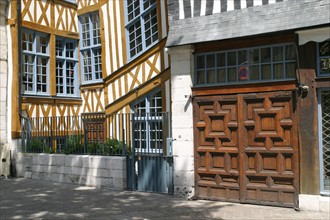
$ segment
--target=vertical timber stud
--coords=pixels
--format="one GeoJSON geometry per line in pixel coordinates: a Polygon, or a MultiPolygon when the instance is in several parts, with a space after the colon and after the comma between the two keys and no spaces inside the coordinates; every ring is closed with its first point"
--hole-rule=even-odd
{"type": "MultiPolygon", "coordinates": [[[[238,169],[240,174],[238,178],[239,178],[239,190],[240,202],[243,203],[246,201],[246,192],[245,188],[246,182],[245,177],[245,166],[246,168],[245,161],[245,150],[246,140],[243,138],[238,138],[238,169]]],[[[244,101],[242,95],[237,95],[237,109],[243,109],[244,101]]],[[[243,122],[244,118],[244,112],[242,111],[237,111],[237,122],[243,122]]],[[[240,137],[240,135],[244,134],[244,124],[242,123],[238,123],[238,137],[240,137]]]]}
{"type": "Polygon", "coordinates": [[[17,45],[16,47],[12,46],[12,72],[13,76],[12,77],[12,98],[11,103],[12,107],[11,124],[12,124],[11,135],[13,139],[18,137],[19,120],[19,116],[17,113],[21,109],[19,108],[20,104],[20,93],[19,70],[19,56],[20,51],[19,49],[20,45],[18,42],[18,27],[21,21],[18,18],[17,12],[20,10],[20,0],[12,0],[11,3],[11,9],[12,19],[16,21],[15,24],[11,25],[11,36],[13,36],[12,41],[12,45],[17,45]]]}

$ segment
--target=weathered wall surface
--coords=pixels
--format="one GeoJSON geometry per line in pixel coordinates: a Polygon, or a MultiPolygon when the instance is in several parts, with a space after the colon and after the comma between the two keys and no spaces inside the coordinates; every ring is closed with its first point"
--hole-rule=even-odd
{"type": "Polygon", "coordinates": [[[48,181],[69,183],[83,185],[99,187],[106,187],[121,190],[126,189],[126,157],[120,157],[95,156],[83,155],[63,155],[41,154],[36,154],[28,153],[30,154],[18,153],[16,161],[17,176],[39,180],[44,180],[48,181]]]}
{"type": "Polygon", "coordinates": [[[174,168],[174,193],[179,196],[190,197],[195,194],[194,187],[194,154],[193,131],[193,125],[191,95],[192,78],[191,74],[192,72],[193,58],[191,46],[184,46],[176,48],[170,49],[171,61],[171,68],[172,110],[172,128],[173,146],[174,168]]]}
{"type": "Polygon", "coordinates": [[[7,109],[7,83],[8,57],[8,53],[6,24],[7,18],[6,20],[7,1],[0,1],[0,175],[8,176],[10,171],[9,168],[10,161],[9,152],[10,154],[9,147],[7,137],[7,119],[6,115],[7,109]]]}

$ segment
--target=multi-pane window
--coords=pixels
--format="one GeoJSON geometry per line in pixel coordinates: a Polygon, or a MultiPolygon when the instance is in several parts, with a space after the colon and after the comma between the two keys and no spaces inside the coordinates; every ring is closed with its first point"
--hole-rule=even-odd
{"type": "Polygon", "coordinates": [[[49,55],[48,48],[49,36],[38,32],[27,30],[22,30],[22,59],[23,63],[22,78],[22,92],[25,94],[49,94],[49,55]]]}
{"type": "Polygon", "coordinates": [[[78,92],[78,86],[77,65],[77,44],[76,40],[69,39],[65,38],[57,38],[56,41],[56,94],[60,96],[77,96],[78,92]]]}
{"type": "Polygon", "coordinates": [[[163,150],[163,122],[162,103],[161,90],[148,96],[141,100],[133,106],[134,116],[134,139],[135,149],[140,152],[151,153],[161,153],[163,150]]]}
{"type": "Polygon", "coordinates": [[[330,195],[330,90],[321,89],[319,92],[319,136],[320,158],[320,177],[321,182],[320,186],[321,194],[330,195]]]}
{"type": "Polygon", "coordinates": [[[127,0],[126,4],[127,22],[126,27],[128,39],[128,50],[129,58],[132,58],[152,45],[158,41],[158,36],[157,13],[157,9],[156,0],[127,0]]]}
{"type": "Polygon", "coordinates": [[[296,64],[296,56],[294,44],[282,44],[280,45],[276,45],[243,49],[222,51],[209,53],[197,54],[195,58],[196,68],[195,66],[196,71],[195,82],[196,85],[207,85],[218,84],[233,83],[257,81],[265,81],[276,80],[293,79],[295,78],[296,64]]]}
{"type": "Polygon", "coordinates": [[[318,66],[319,70],[318,72],[318,76],[329,76],[330,74],[330,40],[328,40],[318,44],[318,66]]]}
{"type": "Polygon", "coordinates": [[[100,22],[98,13],[91,13],[79,17],[80,22],[81,32],[81,48],[80,46],[82,65],[82,82],[85,83],[98,82],[102,80],[102,72],[101,51],[101,47],[100,26],[100,22]]]}

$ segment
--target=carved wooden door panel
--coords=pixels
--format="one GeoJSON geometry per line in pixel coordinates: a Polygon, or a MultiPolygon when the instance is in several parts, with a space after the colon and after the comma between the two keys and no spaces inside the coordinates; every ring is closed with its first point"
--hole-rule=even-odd
{"type": "Polygon", "coordinates": [[[298,190],[298,148],[295,109],[292,92],[279,92],[214,96],[196,97],[194,101],[195,145],[195,178],[197,189],[197,195],[201,198],[216,199],[228,201],[236,201],[245,203],[266,204],[292,207],[297,206],[298,190]]]}
{"type": "Polygon", "coordinates": [[[239,187],[239,155],[238,116],[237,112],[238,106],[238,100],[236,95],[234,96],[218,96],[196,97],[194,101],[194,117],[195,129],[194,133],[195,143],[195,180],[198,187],[198,197],[203,198],[218,199],[222,200],[240,202],[239,187]]]}

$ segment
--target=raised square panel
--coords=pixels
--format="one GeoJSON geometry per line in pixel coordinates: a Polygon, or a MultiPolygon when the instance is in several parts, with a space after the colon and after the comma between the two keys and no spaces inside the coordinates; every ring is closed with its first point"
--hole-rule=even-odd
{"type": "Polygon", "coordinates": [[[247,170],[256,170],[256,155],[254,154],[249,154],[245,155],[247,156],[247,170]]]}
{"type": "Polygon", "coordinates": [[[293,159],[292,155],[283,155],[284,157],[284,166],[285,164],[284,170],[285,172],[290,171],[288,172],[293,172],[293,159]]]}
{"type": "Polygon", "coordinates": [[[224,129],[224,125],[223,116],[209,116],[211,124],[211,132],[212,134],[223,135],[224,129]]]}
{"type": "Polygon", "coordinates": [[[200,196],[208,196],[208,188],[204,186],[199,186],[198,189],[199,192],[198,192],[200,196]]]}
{"type": "Polygon", "coordinates": [[[239,199],[239,190],[237,189],[230,189],[230,199],[236,199],[234,200],[239,199]]]}
{"type": "Polygon", "coordinates": [[[273,177],[274,186],[277,187],[279,187],[287,189],[293,190],[293,178],[275,177],[277,178],[273,177]]]}
{"type": "Polygon", "coordinates": [[[257,190],[255,189],[248,189],[247,192],[247,199],[250,200],[256,200],[257,198],[257,190]]]}
{"type": "Polygon", "coordinates": [[[211,187],[210,190],[212,197],[221,198],[226,198],[226,189],[222,188],[215,188],[211,187]]]}
{"type": "Polygon", "coordinates": [[[213,153],[212,156],[212,164],[213,168],[217,168],[224,169],[225,167],[225,154],[223,153],[213,153]]]}
{"type": "Polygon", "coordinates": [[[247,186],[250,187],[267,187],[266,183],[267,177],[253,176],[248,176],[247,179],[248,177],[248,182],[247,186]]]}
{"type": "Polygon", "coordinates": [[[238,170],[238,154],[229,154],[230,158],[230,163],[231,161],[230,166],[230,170],[238,170]]]}
{"type": "Polygon", "coordinates": [[[283,192],[281,198],[282,201],[281,202],[288,204],[293,204],[294,202],[294,193],[292,192],[283,192]]]}
{"type": "Polygon", "coordinates": [[[220,176],[222,177],[221,180],[222,178],[222,183],[228,183],[232,184],[234,183],[238,184],[238,176],[220,176]]]}
{"type": "Polygon", "coordinates": [[[272,154],[262,155],[261,153],[262,158],[263,170],[267,170],[276,171],[277,167],[277,163],[276,154],[272,154]]]}
{"type": "Polygon", "coordinates": [[[206,153],[199,152],[199,167],[202,168],[207,168],[205,166],[206,164],[205,157],[206,159],[205,154],[206,153]]]}
{"type": "Polygon", "coordinates": [[[260,199],[264,201],[274,202],[278,202],[279,200],[279,195],[277,191],[264,191],[260,190],[260,197],[261,197],[260,199]]]}
{"type": "Polygon", "coordinates": [[[275,131],[275,121],[274,116],[266,117],[268,116],[261,116],[261,130],[264,131],[275,131]]]}
{"type": "Polygon", "coordinates": [[[215,174],[211,174],[199,173],[200,180],[199,183],[204,184],[213,185],[217,185],[216,182],[216,176],[215,174]]]}

